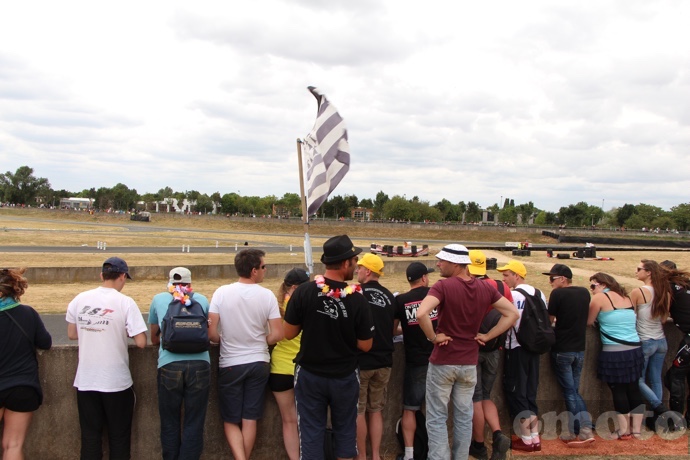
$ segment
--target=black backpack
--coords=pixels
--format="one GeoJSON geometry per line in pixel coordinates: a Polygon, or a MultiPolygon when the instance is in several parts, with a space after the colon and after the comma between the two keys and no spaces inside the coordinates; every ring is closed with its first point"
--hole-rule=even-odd
{"type": "MultiPolygon", "coordinates": [[[[424,414],[421,410],[415,411],[416,427],[413,446],[414,448],[414,460],[427,460],[428,454],[428,436],[426,428],[426,422],[424,414]]],[[[400,446],[403,450],[405,446],[402,430],[402,417],[397,421],[395,429],[396,435],[400,446]]],[[[405,454],[399,454],[396,460],[403,458],[405,454]]]]}
{"type": "MultiPolygon", "coordinates": [[[[480,326],[479,332],[484,334],[491,330],[499,321],[503,315],[492,307],[484,317],[480,326]]],[[[506,332],[478,347],[481,352],[491,352],[500,349],[505,342],[507,332],[506,332]]],[[[497,289],[500,294],[504,296],[504,286],[502,281],[496,280],[497,289]]]]}
{"type": "Polygon", "coordinates": [[[524,289],[516,289],[516,291],[521,293],[526,299],[520,322],[520,325],[516,333],[517,340],[521,347],[527,351],[538,354],[547,353],[555,342],[555,333],[551,325],[547,309],[539,290],[535,288],[535,295],[529,295],[524,289]]]}
{"type": "Polygon", "coordinates": [[[161,330],[161,336],[162,348],[173,353],[197,353],[209,350],[208,322],[207,317],[201,305],[194,298],[193,293],[189,293],[191,304],[188,306],[173,298],[163,319],[161,330]]]}

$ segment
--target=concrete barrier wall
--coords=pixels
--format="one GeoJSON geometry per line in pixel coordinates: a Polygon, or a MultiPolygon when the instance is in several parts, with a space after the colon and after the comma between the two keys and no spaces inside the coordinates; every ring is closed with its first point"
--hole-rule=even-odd
{"type": "MultiPolygon", "coordinates": [[[[25,276],[33,284],[49,284],[87,282],[92,282],[99,279],[101,267],[32,267],[27,269],[25,276]]],[[[237,274],[233,264],[223,264],[219,265],[184,265],[193,272],[195,278],[204,279],[237,279],[237,274]]],[[[169,271],[176,265],[169,266],[130,266],[130,273],[134,280],[168,280],[169,271]]],[[[409,257],[394,257],[385,259],[385,271],[387,275],[394,275],[398,273],[404,273],[410,263],[420,259],[409,257]]],[[[296,266],[303,266],[301,261],[294,264],[267,264],[266,278],[282,278],[288,271],[296,266]]],[[[316,274],[323,274],[325,270],[324,265],[316,260],[314,270],[316,274]]],[[[436,264],[436,260],[423,260],[420,261],[432,269],[436,264]]]]}
{"type": "MultiPolygon", "coordinates": [[[[35,413],[25,447],[26,458],[59,460],[78,458],[80,435],[75,390],[72,386],[78,359],[77,346],[59,346],[38,354],[41,380],[45,396],[43,406],[35,413]]],[[[144,349],[130,348],[130,365],[137,397],[132,436],[132,459],[161,458],[156,378],[157,347],[149,346],[144,349]]],[[[609,388],[596,378],[596,359],[601,346],[597,332],[589,328],[584,369],[581,382],[581,391],[595,420],[602,412],[613,410],[609,388]]],[[[404,366],[404,348],[399,342],[395,348],[394,363],[388,394],[388,403],[384,411],[384,436],[381,454],[392,455],[400,452],[394,433],[396,420],[401,416],[402,382],[404,366]]],[[[217,401],[217,383],[218,347],[212,349],[212,385],[205,430],[204,460],[231,459],[231,453],[224,436],[217,401]]],[[[273,397],[267,390],[267,402],[263,419],[259,423],[255,450],[252,458],[277,460],[286,459],[282,444],[281,418],[273,397]]],[[[547,440],[556,436],[556,424],[548,421],[565,410],[560,390],[553,375],[547,354],[542,356],[538,397],[540,416],[544,416],[543,435],[547,440]]],[[[504,431],[509,432],[511,424],[506,413],[502,387],[502,376],[498,375],[492,396],[500,411],[504,431]]],[[[666,329],[670,350],[675,351],[681,338],[680,334],[674,326],[667,324],[666,329]]],[[[673,352],[669,352],[666,365],[670,365],[673,352]]]]}

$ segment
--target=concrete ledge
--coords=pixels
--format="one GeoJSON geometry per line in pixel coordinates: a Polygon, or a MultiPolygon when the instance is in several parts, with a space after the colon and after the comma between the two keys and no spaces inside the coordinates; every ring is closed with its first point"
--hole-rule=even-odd
{"type": "MultiPolygon", "coordinates": [[[[75,390],[72,386],[78,360],[77,346],[57,346],[51,350],[38,353],[41,380],[45,396],[43,406],[35,413],[25,446],[26,458],[62,460],[78,458],[80,435],[75,390]]],[[[132,459],[161,458],[156,378],[157,347],[149,346],[144,349],[130,348],[130,365],[137,397],[132,436],[132,459]]],[[[613,409],[609,388],[596,378],[596,361],[601,345],[597,332],[589,328],[587,338],[587,348],[581,384],[581,391],[595,420],[600,414],[613,409]]],[[[396,422],[402,411],[402,383],[404,364],[404,346],[398,343],[395,350],[394,365],[389,386],[388,403],[384,411],[384,437],[381,454],[392,455],[400,452],[394,432],[396,422]]],[[[212,349],[212,385],[205,429],[204,460],[217,460],[231,458],[231,453],[224,436],[217,400],[218,347],[212,349]]],[[[278,460],[287,458],[283,450],[281,418],[273,396],[267,391],[265,414],[259,425],[255,450],[252,458],[278,460]]],[[[565,410],[560,390],[551,370],[548,354],[542,356],[538,397],[540,416],[551,412],[543,426],[545,439],[552,438],[557,433],[555,423],[548,421],[565,410]]],[[[495,384],[492,396],[500,412],[504,431],[509,432],[511,428],[503,396],[501,370],[495,384]]],[[[665,329],[669,344],[666,369],[670,363],[681,337],[676,327],[668,323],[665,329]]]]}
{"type": "MultiPolygon", "coordinates": [[[[99,281],[100,267],[29,267],[25,275],[30,282],[36,284],[55,284],[99,281]]],[[[233,264],[223,264],[219,265],[184,265],[193,272],[195,278],[214,279],[235,279],[237,275],[233,264]]],[[[167,280],[169,271],[177,265],[164,266],[130,266],[130,274],[136,280],[167,280]]],[[[436,261],[428,259],[424,260],[411,257],[392,257],[384,259],[386,266],[385,270],[387,275],[393,275],[397,273],[404,273],[408,265],[414,261],[420,261],[430,268],[435,266],[436,261]]],[[[282,278],[288,271],[296,266],[304,266],[302,262],[286,264],[267,264],[266,278],[282,278]]],[[[325,270],[324,265],[316,260],[314,270],[316,274],[323,274],[325,270]]]]}

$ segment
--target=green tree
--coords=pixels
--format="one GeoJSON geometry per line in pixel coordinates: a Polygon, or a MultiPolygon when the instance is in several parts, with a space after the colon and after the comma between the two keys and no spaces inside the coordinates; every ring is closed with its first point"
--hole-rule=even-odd
{"type": "Polygon", "coordinates": [[[224,194],[221,198],[221,208],[223,213],[228,214],[240,213],[240,197],[237,193],[233,192],[232,193],[224,194]]]}
{"type": "Polygon", "coordinates": [[[658,218],[668,215],[668,213],[661,208],[656,206],[641,203],[635,206],[635,214],[639,215],[645,223],[644,226],[647,227],[652,227],[654,221],[658,218]]]}
{"type": "Polygon", "coordinates": [[[623,226],[628,219],[635,213],[635,205],[625,203],[622,207],[617,210],[616,215],[616,221],[619,226],[623,226]]]}
{"type": "Polygon", "coordinates": [[[129,210],[134,208],[139,198],[139,196],[136,189],[130,189],[124,184],[118,183],[111,189],[112,195],[112,201],[111,206],[117,210],[129,210]]]}
{"type": "Polygon", "coordinates": [[[50,189],[50,184],[47,178],[38,178],[34,176],[34,170],[28,166],[21,166],[13,173],[9,171],[0,176],[0,191],[2,198],[0,201],[21,204],[31,205],[35,203],[35,199],[48,193],[50,189]]]}
{"type": "Polygon", "coordinates": [[[682,231],[687,231],[690,227],[690,203],[686,203],[684,204],[680,204],[671,208],[671,216],[676,224],[676,229],[682,231]]]}
{"type": "Polygon", "coordinates": [[[382,191],[379,191],[376,195],[374,202],[374,218],[379,219],[384,218],[384,206],[389,200],[389,196],[382,191]]]}
{"type": "Polygon", "coordinates": [[[400,220],[402,221],[413,220],[415,212],[412,203],[399,195],[394,195],[391,199],[387,200],[383,206],[383,218],[388,219],[400,220]]]}
{"type": "Polygon", "coordinates": [[[372,209],[374,208],[374,204],[372,200],[370,198],[366,198],[361,200],[360,201],[360,207],[368,209],[372,209]]]}
{"type": "Polygon", "coordinates": [[[481,214],[481,210],[477,202],[471,201],[467,203],[467,208],[465,216],[465,220],[468,222],[480,222],[482,217],[481,214]]]}
{"type": "Polygon", "coordinates": [[[200,194],[196,199],[195,210],[202,213],[206,214],[213,211],[213,202],[211,198],[208,194],[200,194]]]}
{"type": "Polygon", "coordinates": [[[633,214],[632,216],[627,219],[624,223],[625,227],[629,229],[640,229],[645,226],[645,224],[644,219],[640,216],[636,214],[633,214]]]}
{"type": "Polygon", "coordinates": [[[465,215],[467,211],[467,205],[464,201],[460,201],[457,206],[458,212],[458,220],[461,220],[464,224],[465,220],[465,215]]]}
{"type": "Polygon", "coordinates": [[[359,207],[359,201],[356,195],[352,194],[354,195],[345,195],[345,197],[344,198],[350,209],[359,207]]]}

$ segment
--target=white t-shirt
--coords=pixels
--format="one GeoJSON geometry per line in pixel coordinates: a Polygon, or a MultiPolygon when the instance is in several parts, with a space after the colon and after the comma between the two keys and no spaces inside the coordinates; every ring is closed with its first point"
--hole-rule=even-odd
{"type": "MultiPolygon", "coordinates": [[[[520,284],[510,291],[513,298],[513,302],[517,309],[519,314],[519,317],[514,326],[509,329],[506,338],[505,349],[513,349],[520,346],[516,337],[516,331],[519,330],[520,323],[526,300],[523,294],[515,290],[519,288],[531,295],[534,295],[536,291],[533,286],[525,284],[520,284]]],[[[545,305],[549,305],[543,292],[540,291],[545,305]]]]}
{"type": "Polygon", "coordinates": [[[211,301],[209,312],[219,314],[221,339],[220,348],[220,368],[263,361],[269,363],[270,357],[266,341],[269,320],[280,318],[278,303],[274,294],[269,290],[257,284],[236,283],[222,286],[215,291],[211,301]]]}
{"type": "Polygon", "coordinates": [[[79,352],[79,360],[74,385],[81,391],[119,392],[131,387],[133,383],[129,367],[128,338],[146,331],[147,327],[140,311],[133,299],[112,288],[100,287],[79,294],[70,303],[67,310],[66,321],[77,325],[79,352]]]}

